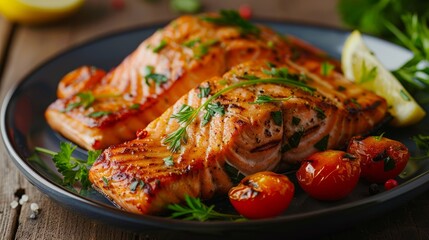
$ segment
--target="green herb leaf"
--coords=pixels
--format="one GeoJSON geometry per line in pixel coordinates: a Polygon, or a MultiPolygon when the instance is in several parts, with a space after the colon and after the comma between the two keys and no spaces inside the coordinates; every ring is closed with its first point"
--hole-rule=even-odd
{"type": "Polygon", "coordinates": [[[133,110],[135,110],[140,108],[141,104],[137,103],[133,103],[135,104],[132,104],[129,108],[133,110]]]}
{"type": "Polygon", "coordinates": [[[283,120],[283,115],[282,111],[273,111],[275,112],[271,112],[271,117],[273,120],[275,125],[276,124],[278,126],[282,126],[283,120]]]}
{"type": "Polygon", "coordinates": [[[292,119],[292,124],[296,126],[300,124],[299,123],[301,122],[301,119],[297,117],[293,116],[292,119]]]}
{"type": "Polygon", "coordinates": [[[292,98],[292,96],[285,98],[274,98],[270,96],[266,95],[259,95],[255,101],[250,103],[253,104],[260,104],[276,102],[281,102],[286,101],[292,98]]]}
{"type": "Polygon", "coordinates": [[[81,191],[87,190],[91,185],[91,184],[88,178],[88,172],[91,166],[101,153],[101,150],[95,151],[88,151],[88,156],[87,160],[83,160],[72,157],[73,152],[77,147],[67,142],[60,142],[60,151],[57,153],[44,148],[36,147],[34,151],[41,153],[46,154],[51,156],[54,163],[59,172],[63,175],[63,184],[65,185],[72,186],[76,183],[80,182],[81,186],[81,191]]]}
{"type": "Polygon", "coordinates": [[[197,44],[201,42],[201,39],[199,38],[194,38],[196,39],[192,39],[187,41],[183,43],[182,44],[182,45],[187,47],[190,48],[194,47],[197,44]]]}
{"type": "Polygon", "coordinates": [[[189,195],[185,195],[185,201],[186,205],[175,204],[171,204],[166,207],[172,211],[171,218],[181,218],[187,220],[193,220],[204,221],[217,219],[218,220],[244,220],[243,216],[227,214],[220,213],[214,210],[214,205],[208,206],[202,203],[199,198],[190,197],[189,195]]]}
{"type": "Polygon", "coordinates": [[[380,141],[383,137],[385,133],[384,131],[383,133],[382,133],[378,136],[373,136],[375,140],[380,141]]]}
{"type": "Polygon", "coordinates": [[[158,44],[160,45],[158,45],[151,50],[155,53],[159,53],[163,48],[167,46],[168,43],[167,42],[165,39],[162,39],[160,43],[158,44]]]}
{"type": "Polygon", "coordinates": [[[204,98],[208,97],[211,91],[210,86],[204,87],[200,86],[198,87],[199,91],[199,92],[197,96],[200,98],[204,98]]]}
{"type": "Polygon", "coordinates": [[[321,151],[327,150],[328,146],[329,136],[329,134],[325,136],[315,144],[314,145],[315,148],[321,151]]]}
{"type": "Polygon", "coordinates": [[[104,183],[104,185],[106,188],[109,184],[109,180],[104,176],[102,176],[102,179],[104,183]]]}
{"type": "Polygon", "coordinates": [[[110,115],[112,113],[109,111],[97,111],[95,112],[90,113],[86,116],[93,118],[98,118],[104,116],[110,115]]]}
{"type": "Polygon", "coordinates": [[[323,62],[321,66],[321,74],[324,76],[329,76],[334,68],[335,68],[334,65],[333,65],[328,62],[323,62]]]}
{"type": "Polygon", "coordinates": [[[196,59],[200,59],[208,53],[209,49],[209,47],[217,43],[219,41],[215,40],[210,40],[206,42],[198,45],[195,47],[193,49],[194,58],[196,59]]]}
{"type": "Polygon", "coordinates": [[[77,96],[79,99],[79,101],[75,102],[69,103],[64,111],[66,112],[70,111],[75,108],[83,106],[86,110],[88,108],[94,103],[95,99],[94,94],[93,96],[92,92],[80,92],[82,93],[78,93],[77,96]]]}
{"type": "Polygon", "coordinates": [[[239,28],[239,29],[242,34],[249,35],[247,34],[259,36],[260,32],[260,29],[256,26],[248,21],[242,18],[238,12],[234,10],[221,10],[219,16],[220,17],[202,17],[202,20],[218,25],[234,26],[239,28]]]}
{"type": "Polygon", "coordinates": [[[130,185],[130,190],[131,192],[135,192],[137,187],[139,183],[139,180],[134,180],[130,185]]]}
{"type": "Polygon", "coordinates": [[[171,154],[170,156],[163,158],[163,160],[166,166],[173,166],[174,164],[173,157],[171,154]]]}
{"type": "Polygon", "coordinates": [[[218,102],[214,103],[209,103],[206,107],[206,112],[203,117],[203,121],[201,123],[202,126],[205,126],[211,119],[216,113],[222,116],[225,114],[225,110],[223,105],[222,105],[218,102]]]}
{"type": "Polygon", "coordinates": [[[152,73],[145,76],[146,83],[149,85],[151,79],[157,86],[159,86],[167,82],[168,82],[168,78],[165,75],[156,73],[152,73]]]}
{"type": "Polygon", "coordinates": [[[190,106],[186,104],[183,104],[177,113],[174,114],[170,117],[177,119],[179,123],[186,123],[195,113],[196,115],[195,109],[194,109],[190,106]]]}
{"type": "Polygon", "coordinates": [[[316,111],[316,114],[317,118],[321,119],[322,120],[326,118],[325,112],[320,108],[316,106],[312,109],[316,111]]]}

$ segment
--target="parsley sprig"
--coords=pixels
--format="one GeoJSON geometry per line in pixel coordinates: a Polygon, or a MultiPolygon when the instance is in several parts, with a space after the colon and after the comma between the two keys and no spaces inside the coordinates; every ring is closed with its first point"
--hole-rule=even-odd
{"type": "Polygon", "coordinates": [[[281,102],[286,101],[292,98],[292,96],[291,96],[284,98],[276,98],[266,95],[259,95],[255,101],[250,103],[253,104],[262,104],[266,103],[281,102]]]}
{"type": "Polygon", "coordinates": [[[74,186],[75,184],[80,182],[81,186],[81,191],[86,190],[92,185],[88,178],[89,170],[90,168],[101,153],[101,150],[93,151],[88,151],[88,155],[87,160],[84,160],[73,157],[72,155],[76,147],[70,143],[66,142],[61,142],[59,152],[55,152],[44,148],[38,147],[35,148],[35,151],[41,153],[51,156],[54,163],[59,172],[63,175],[63,184],[67,186],[74,186]]]}
{"type": "Polygon", "coordinates": [[[83,107],[86,109],[90,107],[94,102],[95,100],[95,96],[91,93],[93,92],[82,92],[75,95],[78,97],[78,101],[69,103],[66,107],[64,111],[64,112],[68,112],[74,109],[82,106],[83,107]]]}
{"type": "Polygon", "coordinates": [[[209,120],[213,117],[215,113],[222,115],[222,111],[220,109],[220,103],[216,105],[217,109],[210,107],[215,105],[211,102],[223,94],[233,90],[237,88],[244,87],[252,85],[261,84],[269,84],[267,83],[276,84],[287,85],[300,88],[306,91],[312,92],[316,90],[315,89],[293,78],[292,79],[286,76],[282,78],[277,78],[257,79],[238,82],[222,89],[211,96],[202,104],[197,108],[193,108],[187,105],[181,107],[178,113],[172,115],[172,118],[176,118],[181,125],[178,129],[172,132],[166,136],[163,140],[163,144],[168,145],[171,152],[178,152],[182,144],[186,144],[188,139],[186,129],[194,120],[202,110],[206,110],[211,115],[207,117],[205,115],[203,123],[206,124],[205,120],[209,120]]]}
{"type": "Polygon", "coordinates": [[[172,211],[171,218],[179,218],[187,220],[196,220],[200,221],[215,220],[244,220],[246,219],[239,215],[237,215],[220,213],[214,210],[214,205],[206,206],[208,205],[203,204],[199,198],[190,197],[189,195],[185,195],[185,201],[186,205],[172,204],[168,205],[168,209],[172,211]]]}
{"type": "Polygon", "coordinates": [[[241,33],[247,35],[247,34],[254,35],[258,36],[260,33],[260,29],[256,26],[250,22],[240,16],[240,15],[237,11],[233,10],[221,10],[219,14],[219,17],[202,17],[203,20],[209,22],[219,25],[234,26],[238,27],[241,33]]]}
{"type": "Polygon", "coordinates": [[[393,71],[393,73],[401,82],[408,91],[413,93],[419,91],[429,92],[429,33],[428,20],[424,18],[419,18],[417,15],[407,14],[402,17],[405,28],[404,33],[393,24],[389,22],[385,22],[386,27],[396,36],[403,45],[413,52],[413,57],[397,70],[393,71]]]}

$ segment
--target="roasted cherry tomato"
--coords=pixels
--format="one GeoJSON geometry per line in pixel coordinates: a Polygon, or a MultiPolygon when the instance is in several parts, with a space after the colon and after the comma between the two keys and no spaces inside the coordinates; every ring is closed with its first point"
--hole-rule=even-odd
{"type": "Polygon", "coordinates": [[[338,200],[347,196],[354,189],[358,182],[360,174],[360,166],[355,156],[342,151],[330,150],[315,153],[302,162],[300,167],[296,174],[298,182],[304,191],[308,193],[312,197],[321,200],[338,200]]]}
{"type": "Polygon", "coordinates": [[[229,192],[229,198],[231,203],[237,211],[243,216],[250,219],[257,219],[274,217],[284,212],[288,207],[293,197],[295,189],[293,183],[289,180],[287,176],[266,171],[250,175],[241,180],[238,186],[232,188],[229,192]]]}
{"type": "Polygon", "coordinates": [[[348,152],[358,157],[361,165],[361,177],[372,183],[383,183],[390,179],[394,178],[402,172],[406,165],[410,156],[409,152],[406,146],[400,142],[383,137],[376,137],[372,136],[367,138],[357,137],[352,139],[348,147],[348,152]]]}

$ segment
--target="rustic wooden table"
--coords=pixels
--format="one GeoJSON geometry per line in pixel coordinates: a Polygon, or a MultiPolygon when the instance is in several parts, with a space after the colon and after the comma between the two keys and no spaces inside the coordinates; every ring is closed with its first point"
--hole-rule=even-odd
{"type": "MultiPolygon", "coordinates": [[[[138,26],[167,21],[178,15],[170,10],[168,0],[151,1],[137,0],[125,0],[125,6],[121,9],[112,8],[112,0],[88,0],[83,8],[75,15],[68,19],[57,23],[44,26],[32,27],[11,23],[0,17],[0,74],[2,99],[9,87],[21,79],[34,68],[46,60],[65,49],[98,36],[113,32],[138,26]]],[[[0,239],[155,239],[208,238],[201,235],[196,236],[189,233],[156,230],[139,233],[130,232],[113,226],[106,225],[79,215],[62,207],[43,194],[29,183],[13,164],[2,143],[0,149],[0,239]],[[30,202],[37,202],[42,210],[40,216],[34,220],[29,218],[31,210],[27,207],[12,209],[9,204],[15,199],[14,193],[24,191],[30,198],[30,202]]],[[[429,239],[429,192],[428,192],[385,215],[374,219],[370,219],[344,230],[322,237],[326,239],[400,239],[404,238],[413,239],[429,239]]],[[[246,2],[253,8],[254,16],[263,18],[296,21],[335,27],[342,27],[336,11],[336,0],[327,0],[323,1],[315,0],[280,0],[264,1],[254,0],[218,1],[204,0],[204,11],[215,11],[222,8],[236,8],[246,2]]],[[[313,226],[308,226],[310,232],[313,226]]]]}

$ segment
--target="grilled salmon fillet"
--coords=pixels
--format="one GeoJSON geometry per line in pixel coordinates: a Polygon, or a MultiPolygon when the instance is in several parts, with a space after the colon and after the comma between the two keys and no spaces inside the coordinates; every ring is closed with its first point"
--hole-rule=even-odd
{"type": "Polygon", "coordinates": [[[227,170],[231,167],[246,175],[265,170],[280,171],[285,164],[294,164],[316,151],[330,148],[341,148],[353,136],[367,133],[387,117],[387,105],[384,99],[344,79],[342,75],[334,70],[320,74],[320,62],[315,72],[315,62],[309,61],[303,66],[290,61],[274,65],[258,61],[241,64],[233,68],[222,77],[214,77],[207,81],[201,83],[183,96],[143,130],[138,132],[137,138],[105,149],[90,170],[89,178],[93,186],[126,211],[142,214],[157,214],[166,209],[166,205],[183,201],[185,195],[207,199],[219,194],[226,194],[232,185],[231,178],[227,170]],[[182,129],[185,123],[179,123],[181,114],[187,109],[198,109],[207,103],[225,111],[213,111],[210,119],[206,120],[207,108],[202,108],[185,129],[185,135],[176,151],[166,139],[182,129]],[[249,81],[278,78],[287,78],[299,83],[305,83],[308,88],[293,85],[289,82],[249,84],[249,81]],[[221,92],[219,96],[207,102],[211,97],[221,92]],[[260,102],[268,97],[272,101],[260,102]],[[224,90],[234,85],[230,91],[224,90]],[[240,88],[234,84],[243,84],[240,88]]]}
{"type": "Polygon", "coordinates": [[[245,33],[237,27],[214,24],[205,20],[200,16],[182,16],[156,32],[146,40],[116,68],[107,73],[102,70],[87,66],[79,68],[65,76],[59,84],[57,92],[58,99],[48,107],[45,116],[49,125],[55,130],[82,147],[88,149],[103,149],[111,145],[135,138],[135,131],[143,128],[161,114],[184,94],[201,82],[213,76],[220,76],[237,64],[252,60],[263,59],[270,61],[277,61],[290,58],[291,54],[290,43],[270,29],[263,26],[257,26],[258,34],[245,33]]]}

